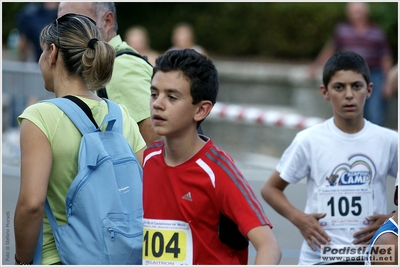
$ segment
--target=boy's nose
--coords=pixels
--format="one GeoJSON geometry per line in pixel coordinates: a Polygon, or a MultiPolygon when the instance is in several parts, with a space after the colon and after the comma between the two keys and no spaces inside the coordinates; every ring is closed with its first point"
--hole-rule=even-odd
{"type": "Polygon", "coordinates": [[[353,91],[351,87],[346,87],[346,97],[345,95],[346,99],[353,98],[354,94],[353,95],[353,91]]]}
{"type": "Polygon", "coordinates": [[[162,99],[160,96],[158,97],[157,98],[152,100],[152,107],[156,109],[158,109],[162,108],[162,99]]]}

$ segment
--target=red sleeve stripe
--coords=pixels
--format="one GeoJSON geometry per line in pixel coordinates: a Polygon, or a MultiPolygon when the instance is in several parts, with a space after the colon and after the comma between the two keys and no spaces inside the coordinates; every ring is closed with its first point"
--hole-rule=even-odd
{"type": "Polygon", "coordinates": [[[220,153],[213,148],[210,149],[212,154],[206,153],[206,157],[215,163],[222,168],[225,172],[231,179],[241,192],[247,201],[250,206],[253,210],[262,224],[266,224],[270,225],[270,222],[266,216],[262,207],[260,203],[246,180],[245,180],[240,172],[230,159],[224,155],[220,153]]]}

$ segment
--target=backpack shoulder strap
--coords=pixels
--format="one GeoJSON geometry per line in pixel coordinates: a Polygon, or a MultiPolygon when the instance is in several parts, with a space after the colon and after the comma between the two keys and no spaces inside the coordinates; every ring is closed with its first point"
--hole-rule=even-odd
{"type": "Polygon", "coordinates": [[[95,123],[94,119],[89,107],[82,101],[78,98],[72,96],[67,98],[58,98],[43,100],[40,102],[50,102],[54,104],[64,112],[74,124],[82,134],[93,132],[100,131],[100,127],[107,123],[107,132],[112,130],[121,133],[123,132],[122,123],[122,113],[120,107],[114,102],[107,99],[103,99],[107,102],[108,108],[108,114],[104,118],[99,128],[95,123]],[[91,117],[93,119],[88,119],[91,117]]]}
{"type": "MultiPolygon", "coordinates": [[[[116,52],[116,57],[118,57],[121,55],[126,54],[134,56],[141,58],[148,64],[153,68],[153,66],[148,60],[147,56],[143,56],[138,53],[135,52],[131,50],[125,49],[117,51],[116,52]]],[[[102,88],[97,90],[97,94],[99,97],[106,98],[108,99],[108,95],[106,89],[106,87],[102,87],[102,88]]]]}
{"type": "Polygon", "coordinates": [[[143,56],[138,53],[134,52],[134,51],[126,49],[121,50],[117,51],[116,52],[116,57],[121,56],[119,55],[127,54],[135,56],[141,58],[152,67],[153,67],[151,63],[148,60],[147,56],[143,56]]]}
{"type": "Polygon", "coordinates": [[[106,89],[106,87],[103,87],[101,88],[96,91],[97,95],[98,96],[102,98],[104,98],[108,99],[108,95],[106,89]]]}
{"type": "Polygon", "coordinates": [[[92,122],[96,127],[97,128],[99,128],[88,105],[80,99],[79,98],[72,95],[68,95],[63,97],[64,98],[68,99],[72,101],[81,108],[92,122]]]}
{"type": "Polygon", "coordinates": [[[109,121],[108,117],[110,117],[114,118],[114,122],[112,123],[108,122],[107,129],[105,130],[112,130],[118,132],[122,134],[123,132],[123,125],[122,112],[120,106],[116,103],[105,98],[102,99],[107,102],[108,106],[108,114],[104,119],[102,123],[102,125],[107,121],[109,121]]]}
{"type": "Polygon", "coordinates": [[[64,98],[56,98],[52,99],[42,100],[42,102],[51,102],[64,112],[74,124],[83,135],[88,133],[97,131],[99,130],[92,122],[81,108],[80,108],[73,102],[68,99],[64,98]]]}

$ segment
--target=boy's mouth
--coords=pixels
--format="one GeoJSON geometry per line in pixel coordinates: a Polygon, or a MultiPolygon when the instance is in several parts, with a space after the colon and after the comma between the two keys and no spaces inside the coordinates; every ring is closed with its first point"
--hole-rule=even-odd
{"type": "Polygon", "coordinates": [[[345,105],[344,108],[345,110],[350,111],[357,109],[356,108],[356,106],[354,105],[345,105]]]}
{"type": "Polygon", "coordinates": [[[160,121],[160,120],[165,121],[165,119],[159,115],[155,115],[157,114],[153,115],[153,120],[157,120],[160,121]]]}

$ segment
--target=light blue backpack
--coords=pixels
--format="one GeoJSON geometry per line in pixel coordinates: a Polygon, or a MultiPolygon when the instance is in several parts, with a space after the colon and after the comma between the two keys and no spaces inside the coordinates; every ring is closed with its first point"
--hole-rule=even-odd
{"type": "MultiPolygon", "coordinates": [[[[122,114],[119,106],[115,103],[106,99],[108,106],[109,112],[105,117],[100,127],[107,124],[105,131],[100,131],[94,120],[89,107],[82,101],[75,97],[68,96],[67,98],[60,98],[45,100],[58,106],[70,119],[83,135],[80,145],[78,163],[78,173],[68,190],[65,206],[67,217],[67,225],[58,225],[49,204],[46,198],[45,210],[53,232],[61,262],[68,265],[114,265],[121,264],[125,265],[142,264],[142,241],[143,233],[142,218],[143,214],[142,197],[142,169],[134,153],[122,133],[122,114]]],[[[34,262],[41,264],[41,237],[37,249],[34,262]]]]}

